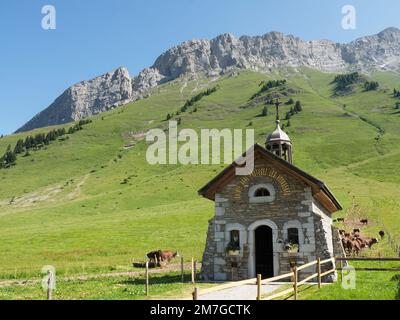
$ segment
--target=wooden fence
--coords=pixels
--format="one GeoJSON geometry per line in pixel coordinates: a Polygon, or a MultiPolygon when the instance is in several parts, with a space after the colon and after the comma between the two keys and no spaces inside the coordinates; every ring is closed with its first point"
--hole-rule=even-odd
{"type": "MultiPolygon", "coordinates": [[[[150,271],[149,262],[145,262],[144,264],[145,268],[145,288],[146,296],[150,295],[149,294],[150,288],[150,271]]],[[[191,283],[194,284],[196,283],[197,273],[197,261],[193,258],[191,258],[191,265],[190,269],[191,275],[191,283]]],[[[181,256],[180,267],[181,278],[181,282],[184,283],[185,281],[185,271],[184,260],[183,256],[181,256]]],[[[157,265],[158,261],[156,261],[157,265]]]]}
{"type": "Polygon", "coordinates": [[[195,287],[193,293],[193,300],[197,300],[199,296],[214,292],[249,284],[257,285],[257,293],[255,299],[257,300],[261,300],[261,289],[262,285],[288,278],[293,279],[292,281],[293,287],[278,293],[269,296],[264,300],[271,300],[294,292],[294,299],[297,300],[298,288],[314,278],[317,278],[318,284],[318,288],[321,288],[322,278],[336,271],[335,267],[325,272],[321,273],[321,266],[330,262],[334,263],[335,258],[331,258],[324,260],[319,259],[303,265],[299,267],[294,267],[291,272],[262,280],[260,275],[258,274],[256,278],[222,284],[211,288],[203,289],[200,291],[198,287],[195,287]],[[314,265],[317,265],[317,272],[298,282],[299,276],[299,272],[314,265]]]}

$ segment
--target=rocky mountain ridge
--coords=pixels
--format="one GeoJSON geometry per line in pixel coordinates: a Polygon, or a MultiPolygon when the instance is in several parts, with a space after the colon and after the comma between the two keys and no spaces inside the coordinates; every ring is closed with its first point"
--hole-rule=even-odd
{"type": "Polygon", "coordinates": [[[342,44],[327,40],[305,41],[292,35],[285,35],[279,32],[270,32],[261,36],[244,36],[237,38],[231,34],[223,34],[211,40],[189,40],[168,50],[158,57],[152,67],[143,70],[136,76],[131,78],[127,69],[123,67],[90,80],[81,82],[70,87],[49,106],[20,128],[17,132],[22,132],[45,126],[60,124],[78,120],[110,109],[144,97],[148,94],[150,89],[158,85],[178,78],[184,75],[196,76],[202,74],[215,76],[232,69],[249,69],[268,72],[275,68],[287,66],[294,67],[299,67],[303,66],[327,72],[344,72],[352,70],[367,72],[374,70],[392,71],[400,72],[400,30],[396,28],[388,28],[377,34],[357,39],[347,44],[342,44]]]}

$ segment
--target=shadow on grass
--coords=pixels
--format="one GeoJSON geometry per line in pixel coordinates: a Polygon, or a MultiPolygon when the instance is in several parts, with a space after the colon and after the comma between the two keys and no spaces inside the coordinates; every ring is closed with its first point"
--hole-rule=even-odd
{"type": "Polygon", "coordinates": [[[391,281],[397,281],[397,292],[395,298],[396,300],[400,300],[400,274],[398,274],[394,275],[391,279],[391,281]]]}
{"type": "MultiPolygon", "coordinates": [[[[182,283],[182,279],[180,274],[178,275],[151,275],[150,273],[149,280],[150,284],[154,285],[157,284],[171,284],[182,283]]],[[[131,278],[120,282],[120,284],[129,285],[145,285],[146,281],[144,277],[140,277],[142,278],[131,278]]],[[[185,274],[184,279],[184,283],[189,283],[190,279],[190,275],[185,274]]]]}
{"type": "MultiPolygon", "coordinates": [[[[308,290],[317,287],[314,285],[304,285],[300,287],[299,286],[297,293],[298,291],[298,296],[301,293],[303,293],[308,290]]],[[[282,300],[289,300],[290,298],[294,298],[294,293],[291,293],[282,300]]]]}

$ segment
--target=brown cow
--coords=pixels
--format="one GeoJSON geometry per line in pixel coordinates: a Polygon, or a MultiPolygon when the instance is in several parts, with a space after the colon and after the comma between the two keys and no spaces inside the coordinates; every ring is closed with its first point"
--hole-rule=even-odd
{"type": "Polygon", "coordinates": [[[160,253],[160,261],[165,261],[170,262],[173,258],[178,257],[179,257],[179,254],[180,253],[167,250],[165,251],[161,250],[160,253]]]}
{"type": "Polygon", "coordinates": [[[359,241],[355,240],[351,241],[350,239],[350,241],[352,245],[352,252],[356,254],[357,255],[358,255],[362,248],[359,241]]]}
{"type": "Polygon", "coordinates": [[[368,246],[370,248],[375,244],[379,242],[378,239],[374,238],[370,238],[372,239],[367,239],[365,240],[366,244],[366,246],[368,246]]]}
{"type": "Polygon", "coordinates": [[[360,222],[365,225],[369,224],[368,223],[368,219],[361,219],[360,222]]]}
{"type": "Polygon", "coordinates": [[[347,237],[343,238],[342,237],[342,242],[344,250],[349,254],[351,254],[351,253],[353,249],[353,244],[351,239],[347,237]]]}

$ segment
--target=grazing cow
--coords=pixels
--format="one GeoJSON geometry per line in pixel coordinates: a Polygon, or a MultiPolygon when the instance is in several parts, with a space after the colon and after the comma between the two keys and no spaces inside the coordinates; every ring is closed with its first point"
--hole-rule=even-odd
{"type": "Polygon", "coordinates": [[[343,218],[337,218],[337,222],[343,222],[346,220],[343,218]]]}
{"type": "Polygon", "coordinates": [[[173,258],[178,257],[179,257],[179,253],[178,252],[174,252],[167,250],[158,250],[147,253],[147,256],[151,262],[158,266],[161,266],[161,262],[170,262],[173,258]]]}
{"type": "Polygon", "coordinates": [[[154,251],[147,253],[147,257],[148,257],[150,263],[154,263],[155,265],[159,265],[160,260],[161,250],[156,250],[158,251],[154,251]]]}
{"type": "Polygon", "coordinates": [[[359,244],[361,250],[362,249],[363,249],[368,246],[368,243],[365,241],[367,240],[365,240],[360,237],[355,237],[354,240],[355,241],[359,244]]]}
{"type": "Polygon", "coordinates": [[[342,238],[342,242],[344,250],[349,254],[351,254],[353,250],[353,241],[348,237],[344,237],[346,238],[342,238]]]}
{"type": "Polygon", "coordinates": [[[359,229],[354,229],[351,233],[351,237],[352,235],[353,239],[357,238],[361,238],[360,231],[359,229]]]}
{"type": "Polygon", "coordinates": [[[360,222],[365,225],[369,224],[368,223],[368,219],[361,219],[360,222]]]}
{"type": "Polygon", "coordinates": [[[342,238],[341,239],[343,247],[346,252],[349,252],[349,248],[350,246],[348,242],[351,241],[347,238],[344,237],[342,238]]]}
{"type": "Polygon", "coordinates": [[[170,262],[173,258],[178,257],[179,257],[179,253],[178,252],[168,251],[170,250],[165,251],[161,250],[160,253],[160,259],[161,261],[165,261],[170,262]]]}
{"type": "Polygon", "coordinates": [[[352,252],[356,254],[358,257],[358,255],[362,248],[359,241],[355,240],[351,241],[350,239],[350,241],[352,245],[352,252]]]}
{"type": "Polygon", "coordinates": [[[367,239],[365,240],[368,247],[370,248],[375,244],[379,242],[378,239],[374,238],[370,239],[367,239]]]}
{"type": "Polygon", "coordinates": [[[382,239],[383,239],[385,235],[385,233],[382,229],[380,232],[379,230],[379,234],[381,238],[382,239]]]}

